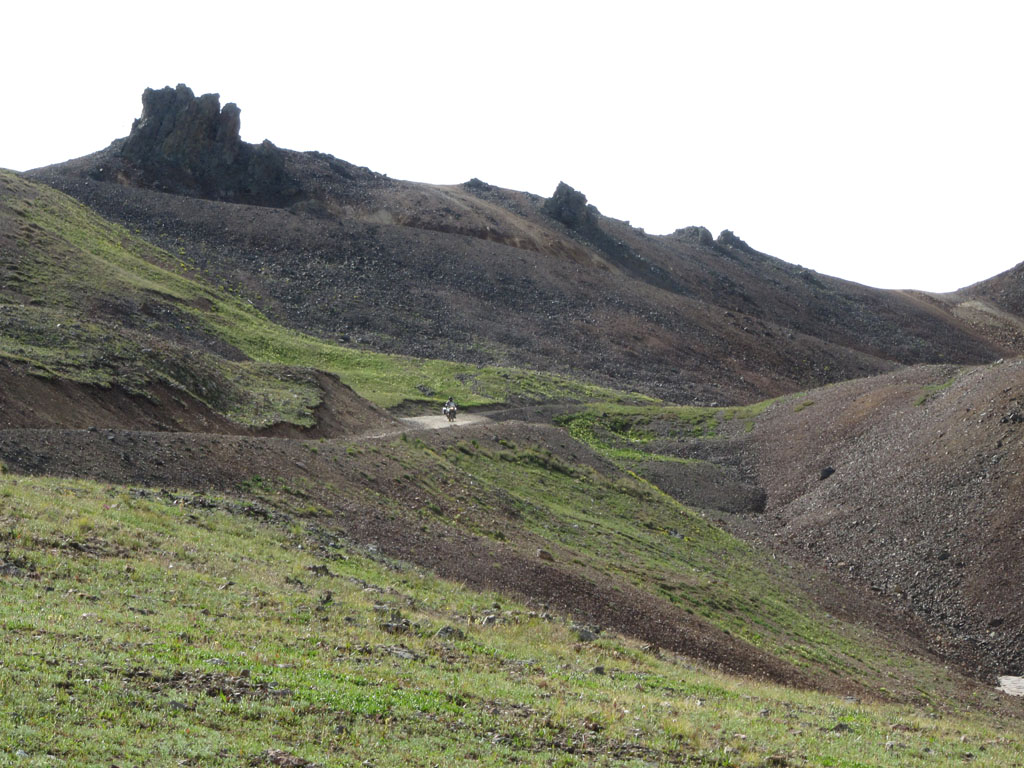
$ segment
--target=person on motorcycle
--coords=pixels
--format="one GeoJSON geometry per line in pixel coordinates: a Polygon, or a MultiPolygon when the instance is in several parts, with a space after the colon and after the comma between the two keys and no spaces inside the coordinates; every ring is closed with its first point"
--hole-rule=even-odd
{"type": "Polygon", "coordinates": [[[448,413],[449,410],[456,409],[456,404],[453,397],[449,397],[443,408],[443,413],[448,413]]]}

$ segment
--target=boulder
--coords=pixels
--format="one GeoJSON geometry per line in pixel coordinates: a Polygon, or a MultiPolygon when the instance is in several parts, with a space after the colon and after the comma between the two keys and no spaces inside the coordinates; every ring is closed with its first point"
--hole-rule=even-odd
{"type": "Polygon", "coordinates": [[[137,183],[181,194],[266,205],[283,206],[296,202],[300,196],[299,189],[285,171],[285,153],[268,141],[253,146],[240,139],[240,109],[232,102],[221,108],[219,95],[214,93],[196,97],[187,85],[179,84],[176,88],[146,89],[142,97],[143,109],[141,117],[134,121],[130,134],[120,143],[119,152],[127,176],[137,183]]]}
{"type": "Polygon", "coordinates": [[[586,196],[565,183],[561,181],[550,199],[545,201],[542,209],[547,215],[571,228],[579,228],[591,221],[591,206],[588,205],[586,196]]]}
{"type": "Polygon", "coordinates": [[[715,239],[712,233],[706,228],[702,226],[689,226],[676,230],[671,236],[700,246],[710,246],[715,243],[715,239]]]}

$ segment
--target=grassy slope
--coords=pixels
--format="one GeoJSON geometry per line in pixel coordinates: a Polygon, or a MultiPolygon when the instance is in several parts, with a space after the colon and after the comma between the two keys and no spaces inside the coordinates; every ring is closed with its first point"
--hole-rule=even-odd
{"type": "Polygon", "coordinates": [[[0,290],[0,356],[27,365],[34,373],[105,386],[115,383],[140,394],[156,379],[180,388],[237,422],[261,426],[278,420],[309,425],[320,395],[308,369],[333,372],[360,394],[380,406],[391,407],[406,401],[436,402],[440,396],[454,395],[463,405],[544,399],[619,400],[623,395],[549,374],[384,355],[332,345],[274,324],[241,297],[206,283],[183,262],[99,217],[65,195],[0,170],[0,229],[9,239],[0,261],[4,277],[0,290]],[[242,360],[225,359],[224,350],[233,350],[242,360]]]}
{"type": "Polygon", "coordinates": [[[686,461],[678,457],[651,452],[646,446],[658,437],[674,440],[716,437],[725,423],[735,421],[741,423],[747,431],[752,430],[756,419],[772,401],[767,400],[749,406],[729,407],[707,407],[667,405],[605,404],[589,407],[562,417],[558,420],[575,439],[587,444],[612,461],[626,466],[631,461],[686,461]]]}
{"type": "Polygon", "coordinates": [[[473,593],[420,572],[310,539],[285,519],[263,520],[263,508],[228,498],[169,494],[73,481],[1,476],[0,523],[3,540],[0,616],[6,647],[0,666],[0,688],[5,718],[0,734],[0,764],[102,766],[113,764],[180,765],[270,764],[284,752],[328,766],[372,761],[377,766],[440,765],[807,765],[824,766],[947,765],[973,759],[973,765],[1019,766],[1024,743],[1009,724],[991,715],[938,716],[920,708],[868,704],[730,679],[678,659],[653,657],[625,638],[606,635],[593,643],[578,643],[561,620],[545,620],[501,596],[473,593]],[[381,627],[408,620],[408,630],[398,636],[381,627]],[[448,625],[465,634],[445,639],[436,632],[448,625]]]}
{"type": "MultiPolygon", "coordinates": [[[[51,764],[47,752],[71,764],[236,764],[268,759],[268,750],[285,749],[329,765],[372,755],[376,765],[493,763],[566,764],[690,763],[716,765],[945,765],[971,751],[981,764],[1008,765],[1020,743],[996,736],[996,717],[956,718],[941,710],[956,681],[936,666],[897,653],[868,631],[834,621],[803,598],[783,570],[638,480],[598,473],[532,445],[459,446],[439,451],[415,440],[376,447],[375,461],[397,461],[441,514],[441,522],[488,535],[489,505],[513,503],[522,525],[580,572],[601,572],[651,591],[812,672],[919,691],[919,709],[871,706],[729,680],[676,660],[652,658],[621,637],[577,645],[562,622],[545,622],[498,596],[471,593],[412,570],[309,546],[303,526],[277,518],[262,524],[263,508],[232,498],[192,502],[69,481],[0,477],[1,619],[11,648],[0,666],[0,693],[11,715],[0,730],[0,764],[23,750],[28,764],[51,764]],[[378,603],[389,603],[417,625],[397,639],[379,628],[378,603]],[[449,623],[468,633],[468,639],[442,643],[432,632],[449,623]],[[491,627],[472,622],[498,601],[502,620],[491,627]],[[307,571],[326,560],[335,577],[307,571]],[[459,510],[485,501],[477,517],[459,510]]],[[[231,292],[204,284],[184,264],[54,192],[0,171],[0,229],[14,258],[0,260],[0,355],[45,374],[143,392],[154,379],[173,383],[239,422],[308,421],[318,396],[309,368],[332,371],[363,395],[385,407],[452,393],[465,404],[554,398],[603,401],[601,405],[565,422],[571,432],[629,470],[653,435],[712,435],[724,418],[751,420],[757,412],[614,405],[623,396],[547,375],[379,355],[334,346],[276,326],[231,292]],[[229,360],[221,353],[230,345],[250,359],[229,360]],[[192,336],[211,342],[198,349],[185,343],[192,336]]],[[[344,489],[382,508],[416,519],[396,489],[380,489],[367,473],[365,487],[344,489]]],[[[329,441],[319,450],[329,452],[350,450],[329,441]]]]}
{"type": "MultiPolygon", "coordinates": [[[[663,598],[820,679],[852,680],[872,691],[918,697],[923,705],[956,696],[960,680],[933,662],[897,650],[877,633],[826,614],[804,595],[787,568],[730,535],[645,482],[629,475],[615,476],[564,460],[539,445],[516,445],[506,442],[488,448],[463,442],[445,452],[451,466],[440,466],[431,474],[451,478],[466,473],[455,485],[491,492],[515,499],[517,518],[527,530],[545,540],[560,560],[621,580],[663,598]]],[[[495,535],[477,524],[475,534],[495,535]]]]}

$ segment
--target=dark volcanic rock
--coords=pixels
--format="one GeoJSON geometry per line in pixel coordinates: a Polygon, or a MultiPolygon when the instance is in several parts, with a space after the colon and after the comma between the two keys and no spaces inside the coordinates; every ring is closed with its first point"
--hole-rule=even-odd
{"type": "Polygon", "coordinates": [[[733,248],[752,254],[757,254],[758,252],[751,248],[747,243],[737,236],[730,230],[723,230],[717,239],[716,243],[721,246],[725,246],[733,248]]]}
{"type": "Polygon", "coordinates": [[[805,270],[754,250],[727,231],[715,242],[703,228],[687,228],[667,237],[654,236],[603,215],[582,193],[562,182],[549,199],[492,186],[476,179],[452,187],[398,181],[323,154],[249,145],[239,139],[236,108],[212,95],[197,98],[183,86],[146,92],[144,113],[129,136],[90,156],[30,172],[30,177],[54,186],[164,248],[172,240],[183,260],[250,297],[275,320],[316,335],[402,354],[550,370],[679,402],[744,402],[889,369],[899,363],[936,362],[980,363],[1024,352],[1024,338],[1014,320],[978,310],[979,324],[961,322],[965,307],[944,296],[916,297],[859,286],[805,270]],[[240,202],[265,206],[258,213],[240,202]]]}
{"type": "Polygon", "coordinates": [[[284,153],[267,140],[259,145],[248,144],[240,140],[240,109],[230,102],[221,109],[218,94],[207,94],[197,97],[183,83],[174,88],[148,89],[143,93],[143,115],[133,123],[131,132],[119,147],[124,172],[138,183],[172,192],[209,198],[278,206],[294,203],[300,196],[298,185],[286,174],[284,153]]]}
{"type": "Polygon", "coordinates": [[[706,228],[702,226],[689,226],[675,231],[672,236],[679,239],[702,246],[710,246],[714,244],[715,239],[712,233],[706,228]]]}
{"type": "Polygon", "coordinates": [[[590,209],[585,195],[569,186],[564,182],[560,182],[554,194],[544,204],[543,211],[553,218],[571,228],[579,228],[591,221],[590,209]]]}

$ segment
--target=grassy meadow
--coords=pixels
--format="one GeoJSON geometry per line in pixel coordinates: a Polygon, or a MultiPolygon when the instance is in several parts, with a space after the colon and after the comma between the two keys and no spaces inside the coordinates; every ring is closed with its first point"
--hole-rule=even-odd
{"type": "Polygon", "coordinates": [[[403,564],[310,536],[297,523],[244,499],[6,475],[0,477],[1,625],[6,644],[0,665],[0,764],[24,766],[322,765],[427,766],[437,765],[808,766],[1020,765],[1024,746],[1018,730],[994,714],[951,713],[936,706],[883,704],[799,691],[726,677],[681,658],[652,653],[627,638],[605,633],[594,642],[579,642],[567,617],[547,616],[501,595],[476,593],[403,564]]]}
{"type": "Polygon", "coordinates": [[[255,474],[220,493],[14,474],[0,465],[0,766],[667,766],[1022,766],[1020,709],[992,690],[974,687],[933,659],[914,656],[870,627],[836,619],[818,607],[789,566],[731,536],[642,478],[644,462],[689,462],[672,444],[749,432],[767,403],[737,409],[674,406],[546,373],[386,355],[316,339],[273,323],[236,290],[207,283],[190,265],[48,188],[0,170],[0,363],[42,378],[62,379],[151,397],[157,383],[188,394],[241,425],[311,424],[322,396],[317,372],[333,374],[373,404],[401,412],[432,408],[448,394],[465,406],[573,403],[553,426],[519,425],[514,440],[494,425],[479,440],[410,434],[276,444],[236,443],[261,460],[275,454],[280,477],[255,474]],[[335,535],[343,506],[347,515],[372,511],[426,530],[481,537],[496,547],[545,547],[566,574],[640,589],[821,681],[851,681],[864,695],[843,697],[733,677],[607,630],[584,640],[571,617],[505,594],[479,592],[335,535]]]}

